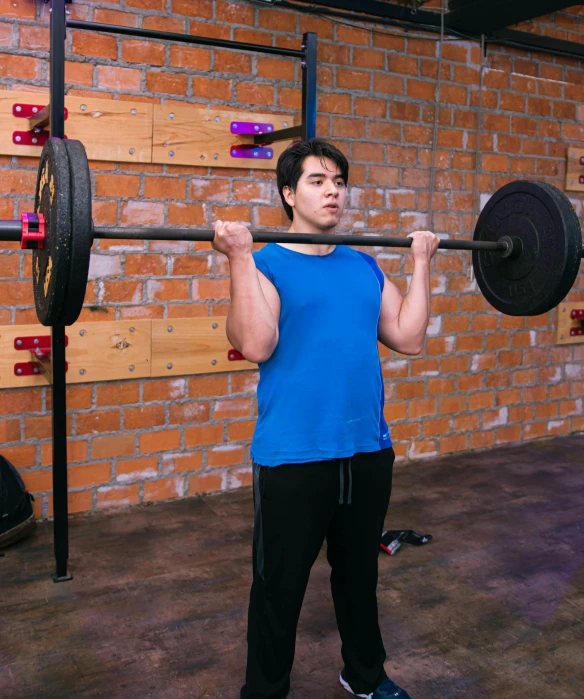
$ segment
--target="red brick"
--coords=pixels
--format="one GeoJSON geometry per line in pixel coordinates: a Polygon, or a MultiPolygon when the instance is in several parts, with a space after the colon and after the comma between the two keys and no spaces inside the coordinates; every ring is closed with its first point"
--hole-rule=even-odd
{"type": "MultiPolygon", "coordinates": [[[[23,27],[19,33],[18,47],[24,49],[48,51],[50,39],[49,28],[44,26],[26,26],[26,28],[23,27]]],[[[9,24],[0,24],[0,46],[12,46],[13,36],[13,25],[9,24]]]]}
{"type": "Polygon", "coordinates": [[[189,477],[189,481],[188,490],[190,496],[198,493],[207,493],[221,491],[224,487],[224,477],[222,474],[214,473],[209,473],[205,474],[196,474],[189,477]]]}
{"type": "Polygon", "coordinates": [[[97,83],[99,87],[116,91],[131,91],[140,92],[141,70],[122,68],[111,66],[97,66],[97,83]]]}
{"type": "Polygon", "coordinates": [[[125,506],[138,503],[139,497],[139,486],[137,483],[125,486],[103,486],[98,489],[97,494],[97,507],[100,508],[125,506]]]}
{"type": "Polygon", "coordinates": [[[133,435],[123,435],[115,436],[111,436],[97,437],[92,439],[91,448],[92,458],[99,459],[133,455],[134,453],[134,445],[135,439],[133,435]]]}
{"type": "Polygon", "coordinates": [[[87,465],[77,466],[70,466],[68,469],[68,482],[69,488],[83,488],[108,483],[111,476],[111,462],[103,462],[99,463],[92,463],[87,465]]]}
{"type": "Polygon", "coordinates": [[[170,65],[174,67],[178,67],[190,70],[205,71],[210,70],[211,62],[211,54],[209,50],[205,49],[197,48],[186,46],[178,46],[174,45],[170,47],[170,65]]]}
{"type": "Polygon", "coordinates": [[[39,59],[27,56],[17,55],[13,55],[6,53],[0,53],[0,78],[15,78],[25,81],[33,81],[40,78],[41,68],[41,62],[39,59]]]}
{"type": "Polygon", "coordinates": [[[180,446],[180,431],[175,429],[173,430],[166,430],[152,431],[139,435],[139,444],[140,454],[148,453],[161,452],[175,450],[180,446]]]}
{"type": "Polygon", "coordinates": [[[102,197],[113,197],[117,196],[122,197],[138,197],[140,189],[140,177],[136,176],[107,174],[96,173],[95,178],[95,196],[102,197]]]}
{"type": "Polygon", "coordinates": [[[148,91],[166,94],[181,95],[186,95],[188,87],[188,79],[186,75],[180,74],[170,74],[159,72],[155,72],[149,71],[146,76],[146,87],[148,91]]]}
{"type": "Polygon", "coordinates": [[[120,410],[101,410],[90,413],[77,414],[76,419],[76,431],[77,435],[94,434],[104,432],[113,432],[120,429],[120,410]]]}
{"type": "MultiPolygon", "coordinates": [[[[142,27],[145,29],[160,31],[179,33],[185,33],[185,21],[177,18],[167,17],[156,15],[143,16],[142,27]]],[[[176,48],[171,46],[171,55],[172,53],[172,48],[176,48]]]]}
{"type": "Polygon", "coordinates": [[[171,499],[183,497],[185,493],[185,485],[184,478],[179,476],[174,478],[160,479],[149,481],[145,481],[143,485],[145,502],[159,500],[171,499]]]}
{"type": "Polygon", "coordinates": [[[164,44],[142,40],[124,39],[122,43],[122,60],[125,62],[147,65],[163,66],[165,62],[166,49],[164,44]]]}
{"type": "Polygon", "coordinates": [[[462,434],[460,435],[453,435],[441,438],[439,442],[440,448],[440,453],[444,454],[466,450],[467,446],[467,434],[462,434]]]}
{"type": "Polygon", "coordinates": [[[215,448],[207,450],[207,463],[210,468],[230,466],[241,464],[244,460],[244,450],[243,446],[239,446],[228,444],[215,447],[215,448]]]}
{"type": "Polygon", "coordinates": [[[0,16],[4,18],[14,18],[22,20],[35,20],[36,18],[37,8],[35,3],[31,2],[26,2],[14,0],[0,0],[0,16]]]}
{"type": "Polygon", "coordinates": [[[84,56],[96,57],[117,60],[118,56],[118,50],[116,37],[83,31],[73,31],[71,46],[72,53],[84,56]]]}
{"type": "Polygon", "coordinates": [[[204,225],[207,221],[207,210],[206,205],[184,203],[180,202],[170,202],[168,210],[168,225],[189,225],[189,226],[204,225]]]}
{"type": "Polygon", "coordinates": [[[138,15],[133,13],[122,12],[115,10],[101,8],[97,7],[94,12],[94,21],[98,23],[117,25],[132,27],[138,26],[138,15]]]}
{"type": "Polygon", "coordinates": [[[163,280],[151,280],[147,282],[146,288],[147,298],[151,301],[164,301],[185,300],[189,298],[189,281],[176,279],[170,280],[167,279],[163,280]]]}
{"type": "Polygon", "coordinates": [[[155,478],[158,474],[158,457],[142,457],[138,458],[125,460],[118,460],[116,467],[116,478],[118,482],[124,482],[149,478],[155,478]]]}
{"type": "Polygon", "coordinates": [[[126,225],[162,225],[164,222],[164,203],[136,201],[130,201],[124,203],[122,207],[122,223],[126,225]]]}

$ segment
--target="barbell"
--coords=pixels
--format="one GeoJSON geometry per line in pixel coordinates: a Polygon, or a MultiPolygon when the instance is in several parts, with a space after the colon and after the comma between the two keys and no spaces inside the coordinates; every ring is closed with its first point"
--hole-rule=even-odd
{"type": "MultiPolygon", "coordinates": [[[[472,251],[472,260],[476,279],[482,293],[491,305],[507,315],[525,316],[542,314],[557,306],[569,292],[577,277],[582,257],[582,234],[577,215],[565,194],[548,183],[529,181],[514,181],[502,187],[490,199],[479,216],[472,240],[440,240],[439,249],[472,251]]],[[[213,241],[215,231],[189,228],[149,227],[97,227],[93,225],[90,171],[85,150],[81,141],[51,138],[44,145],[40,160],[35,196],[35,213],[23,213],[20,220],[0,220],[0,240],[20,241],[22,249],[32,249],[34,300],[39,321],[46,326],[72,325],[79,317],[87,288],[90,254],[94,239],[119,239],[213,241]]],[[[411,246],[412,240],[406,237],[393,237],[265,232],[252,232],[254,242],[293,243],[393,247],[404,248],[411,246]]]]}

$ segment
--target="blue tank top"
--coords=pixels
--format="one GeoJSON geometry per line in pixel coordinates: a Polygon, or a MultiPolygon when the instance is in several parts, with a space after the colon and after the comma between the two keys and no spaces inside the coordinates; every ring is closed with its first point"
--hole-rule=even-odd
{"type": "Polygon", "coordinates": [[[319,256],[296,252],[271,242],[253,255],[256,266],[277,289],[281,303],[278,345],[269,359],[259,365],[260,378],[257,391],[258,417],[251,448],[251,458],[263,467],[349,457],[358,452],[374,452],[391,446],[389,431],[383,415],[384,391],[377,339],[384,275],[372,257],[344,246],[337,246],[329,255],[319,256]]]}

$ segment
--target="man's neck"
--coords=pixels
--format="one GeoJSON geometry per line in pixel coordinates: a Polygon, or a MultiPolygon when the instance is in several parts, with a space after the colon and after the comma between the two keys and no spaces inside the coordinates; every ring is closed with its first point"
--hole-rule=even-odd
{"type": "MultiPolygon", "coordinates": [[[[318,244],[286,243],[282,243],[281,246],[294,251],[309,255],[320,256],[324,256],[330,254],[335,249],[336,245],[318,244]]],[[[296,223],[293,221],[288,233],[321,234],[334,235],[336,232],[336,226],[326,230],[319,229],[314,226],[300,222],[296,223]]]]}

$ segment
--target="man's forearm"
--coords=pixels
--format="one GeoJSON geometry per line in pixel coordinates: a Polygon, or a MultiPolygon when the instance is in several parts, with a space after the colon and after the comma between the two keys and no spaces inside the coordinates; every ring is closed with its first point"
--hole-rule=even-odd
{"type": "Polygon", "coordinates": [[[231,304],[227,319],[227,336],[234,347],[244,354],[249,361],[258,362],[263,361],[266,354],[271,354],[277,341],[277,326],[273,315],[265,298],[259,281],[257,269],[250,253],[239,257],[230,258],[230,290],[231,304]]]}

